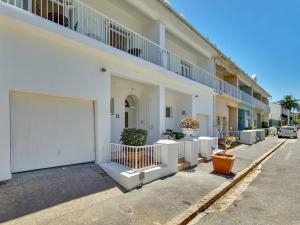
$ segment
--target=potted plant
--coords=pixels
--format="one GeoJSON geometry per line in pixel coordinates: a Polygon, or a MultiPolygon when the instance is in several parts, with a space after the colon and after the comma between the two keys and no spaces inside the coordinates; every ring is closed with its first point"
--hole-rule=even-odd
{"type": "Polygon", "coordinates": [[[218,116],[217,117],[216,125],[219,136],[218,140],[218,144],[220,145],[224,145],[225,143],[225,138],[224,140],[226,125],[227,127],[227,119],[226,117],[218,116]]]}
{"type": "Polygon", "coordinates": [[[147,131],[142,129],[130,128],[125,128],[122,133],[121,135],[121,139],[120,140],[123,144],[129,146],[123,148],[123,152],[124,156],[128,156],[128,164],[133,166],[136,161],[139,165],[141,161],[144,156],[144,153],[141,148],[138,148],[138,146],[143,146],[146,144],[147,138],[147,131]]]}
{"type": "Polygon", "coordinates": [[[180,128],[182,129],[183,135],[184,133],[187,137],[191,137],[191,136],[195,131],[197,129],[200,127],[200,122],[198,120],[194,119],[193,118],[188,116],[188,117],[183,118],[180,124],[180,128]]]}
{"type": "Polygon", "coordinates": [[[212,155],[212,157],[214,172],[228,175],[229,174],[231,173],[232,169],[236,156],[230,154],[226,154],[228,148],[230,148],[232,144],[236,142],[237,141],[236,137],[231,136],[226,138],[225,139],[225,148],[223,152],[212,155]]]}
{"type": "Polygon", "coordinates": [[[185,137],[185,134],[181,132],[172,132],[172,135],[175,140],[179,140],[185,137]]]}

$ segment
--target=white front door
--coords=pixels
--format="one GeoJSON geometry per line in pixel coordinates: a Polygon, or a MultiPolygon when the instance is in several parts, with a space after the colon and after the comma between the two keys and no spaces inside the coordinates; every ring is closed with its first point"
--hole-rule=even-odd
{"type": "Polygon", "coordinates": [[[208,136],[208,115],[201,114],[197,114],[196,117],[200,122],[200,126],[198,130],[195,132],[195,136],[208,136]]]}
{"type": "Polygon", "coordinates": [[[32,94],[16,92],[12,92],[11,97],[11,168],[12,172],[17,172],[58,166],[95,161],[94,125],[94,112],[93,101],[82,100],[70,98],[66,98],[32,94]]]}

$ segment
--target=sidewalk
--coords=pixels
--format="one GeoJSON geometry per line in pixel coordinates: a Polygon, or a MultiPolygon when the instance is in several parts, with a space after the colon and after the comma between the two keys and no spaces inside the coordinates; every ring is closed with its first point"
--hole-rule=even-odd
{"type": "MultiPolygon", "coordinates": [[[[232,176],[223,176],[212,173],[212,162],[198,164],[196,168],[179,172],[172,176],[155,181],[140,188],[124,194],[120,189],[116,188],[109,189],[95,194],[61,204],[8,222],[7,224],[38,224],[115,224],[138,224],[156,224],[154,225],[164,224],[178,215],[216,188],[228,179],[232,178],[232,176]],[[58,215],[53,213],[54,210],[61,213],[58,215]]],[[[236,173],[244,169],[263,154],[283,140],[278,140],[275,136],[262,142],[237,150],[231,150],[233,154],[238,155],[234,165],[233,172],[236,173]]]]}

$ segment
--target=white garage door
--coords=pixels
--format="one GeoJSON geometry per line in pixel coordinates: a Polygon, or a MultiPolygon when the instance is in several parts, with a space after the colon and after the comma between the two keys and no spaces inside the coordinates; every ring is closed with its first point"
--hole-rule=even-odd
{"type": "Polygon", "coordinates": [[[200,119],[200,128],[197,130],[196,135],[197,136],[208,136],[208,115],[201,114],[197,114],[196,117],[199,121],[200,119]]]}
{"type": "Polygon", "coordinates": [[[17,172],[58,166],[95,161],[94,125],[94,109],[92,101],[81,100],[69,98],[65,98],[31,94],[25,93],[13,92],[11,95],[11,166],[12,172],[17,172]]]}

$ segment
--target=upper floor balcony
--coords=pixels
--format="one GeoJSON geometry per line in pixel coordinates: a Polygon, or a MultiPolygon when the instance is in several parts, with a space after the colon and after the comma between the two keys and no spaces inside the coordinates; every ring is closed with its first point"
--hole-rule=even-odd
{"type": "Polygon", "coordinates": [[[124,52],[126,52],[130,55],[152,63],[174,73],[209,87],[221,94],[227,95],[239,101],[265,111],[269,113],[269,106],[250,95],[242,91],[238,88],[215,76],[206,70],[199,66],[194,64],[187,60],[164,48],[140,34],[125,26],[106,16],[82,2],[78,0],[0,0],[0,4],[5,3],[25,10],[54,23],[98,41],[124,52]]]}

